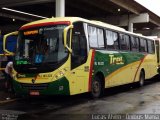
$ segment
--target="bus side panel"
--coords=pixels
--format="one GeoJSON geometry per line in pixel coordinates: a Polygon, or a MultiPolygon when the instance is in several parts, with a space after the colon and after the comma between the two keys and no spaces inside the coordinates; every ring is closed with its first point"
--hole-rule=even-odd
{"type": "Polygon", "coordinates": [[[130,83],[134,82],[137,77],[136,77],[139,73],[139,69],[136,68],[140,68],[141,60],[142,59],[144,58],[144,55],[139,53],[132,53],[132,55],[128,52],[108,51],[97,51],[95,55],[94,70],[94,74],[95,74],[100,71],[104,74],[105,78],[105,86],[106,88],[116,86],[130,83]]]}
{"type": "Polygon", "coordinates": [[[150,54],[146,55],[141,66],[141,69],[144,69],[145,73],[145,79],[149,79],[156,75],[157,75],[157,59],[155,54],[150,54]]]}

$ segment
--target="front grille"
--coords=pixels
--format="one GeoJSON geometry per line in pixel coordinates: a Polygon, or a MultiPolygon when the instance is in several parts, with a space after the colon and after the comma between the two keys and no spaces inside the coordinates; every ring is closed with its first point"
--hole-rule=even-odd
{"type": "Polygon", "coordinates": [[[21,87],[27,89],[32,90],[42,90],[47,89],[48,85],[49,84],[44,83],[46,84],[42,83],[44,84],[20,84],[23,86],[21,87]]]}

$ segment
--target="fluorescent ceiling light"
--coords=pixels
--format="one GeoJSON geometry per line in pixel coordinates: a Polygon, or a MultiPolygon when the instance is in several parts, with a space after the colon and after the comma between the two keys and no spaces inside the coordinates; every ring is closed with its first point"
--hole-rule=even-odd
{"type": "Polygon", "coordinates": [[[29,13],[16,10],[4,7],[1,8],[4,10],[10,11],[23,14],[36,17],[41,18],[46,18],[48,17],[38,16],[40,15],[31,14],[29,13]]]}
{"type": "Polygon", "coordinates": [[[149,30],[151,28],[145,27],[142,29],[149,30]]]}

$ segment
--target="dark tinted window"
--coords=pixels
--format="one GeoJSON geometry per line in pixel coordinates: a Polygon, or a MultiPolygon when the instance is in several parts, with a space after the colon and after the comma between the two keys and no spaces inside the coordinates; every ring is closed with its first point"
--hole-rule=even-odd
{"type": "Polygon", "coordinates": [[[138,52],[139,50],[139,39],[137,37],[131,36],[131,50],[134,51],[138,52]]]}
{"type": "Polygon", "coordinates": [[[120,49],[123,50],[128,50],[129,52],[130,48],[130,43],[129,36],[124,34],[120,34],[120,49]]]}
{"type": "Polygon", "coordinates": [[[154,45],[154,41],[149,40],[147,41],[148,43],[148,52],[150,53],[154,53],[155,51],[154,45]]]}
{"type": "Polygon", "coordinates": [[[71,60],[71,68],[73,69],[77,67],[86,62],[87,58],[87,42],[85,34],[84,29],[83,23],[75,23],[74,26],[72,40],[72,51],[73,49],[71,60]]]}
{"type": "Polygon", "coordinates": [[[147,52],[147,43],[146,39],[140,38],[140,51],[143,52],[147,52]]]}

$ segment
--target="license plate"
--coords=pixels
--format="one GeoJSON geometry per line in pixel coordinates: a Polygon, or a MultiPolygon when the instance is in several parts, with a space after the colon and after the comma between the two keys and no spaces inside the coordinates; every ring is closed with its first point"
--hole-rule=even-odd
{"type": "Polygon", "coordinates": [[[30,95],[32,96],[36,96],[40,95],[39,91],[30,91],[30,95]]]}

